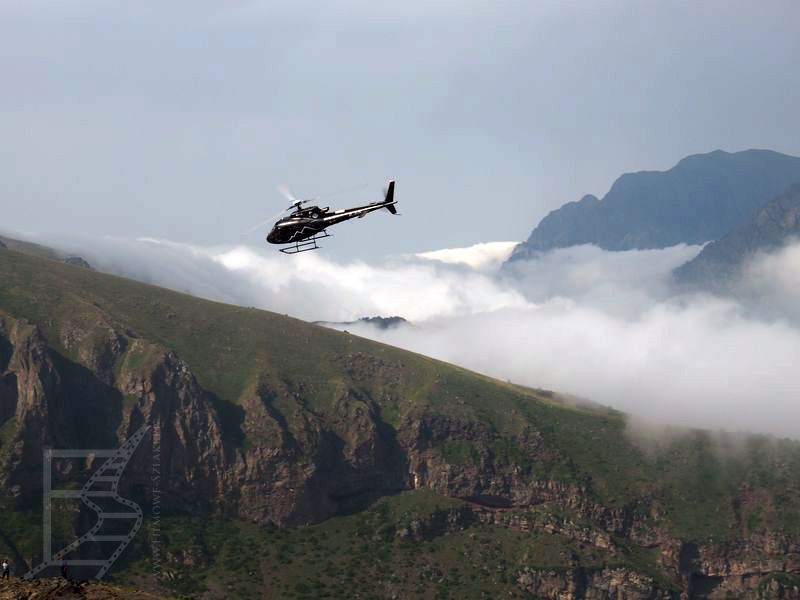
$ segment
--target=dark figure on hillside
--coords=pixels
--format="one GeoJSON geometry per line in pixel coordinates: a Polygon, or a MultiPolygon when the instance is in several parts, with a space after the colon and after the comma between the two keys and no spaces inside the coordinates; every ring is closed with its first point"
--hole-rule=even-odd
{"type": "Polygon", "coordinates": [[[65,561],[61,567],[61,574],[64,579],[68,581],[69,581],[69,570],[67,565],[65,561]]]}
{"type": "Polygon", "coordinates": [[[9,561],[5,558],[2,563],[1,569],[2,571],[1,578],[4,579],[10,579],[10,570],[11,570],[9,561]]]}

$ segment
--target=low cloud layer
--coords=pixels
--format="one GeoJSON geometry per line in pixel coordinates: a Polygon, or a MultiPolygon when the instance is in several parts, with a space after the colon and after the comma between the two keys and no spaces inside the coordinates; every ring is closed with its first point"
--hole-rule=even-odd
{"type": "MultiPolygon", "coordinates": [[[[202,247],[150,239],[126,240],[111,238],[82,238],[55,242],[57,246],[72,254],[80,254],[98,269],[216,300],[271,310],[309,320],[346,321],[373,315],[400,315],[414,322],[427,322],[435,319],[483,313],[511,307],[523,307],[528,304],[522,293],[509,283],[498,282],[490,275],[468,267],[412,257],[399,257],[376,264],[363,261],[334,262],[319,253],[310,252],[291,257],[276,252],[274,248],[256,249],[244,246],[228,247],[202,247]]],[[[487,252],[494,256],[495,250],[488,247],[487,252]]]]}
{"type": "Polygon", "coordinates": [[[746,265],[742,276],[735,286],[735,292],[759,313],[776,318],[787,317],[800,324],[800,241],[795,241],[774,252],[758,254],[746,265]]]}
{"type": "Polygon", "coordinates": [[[83,255],[98,268],[209,298],[286,313],[309,320],[348,321],[369,315],[401,315],[414,325],[382,331],[367,325],[348,326],[349,331],[437,357],[502,379],[577,395],[650,419],[698,427],[757,431],[800,437],[800,400],[794,371],[800,362],[800,328],[793,310],[800,296],[800,244],[753,260],[740,283],[759,302],[742,305],[732,300],[699,295],[675,295],[670,286],[670,271],[698,253],[699,247],[680,246],[663,250],[610,253],[590,246],[553,251],[502,274],[497,273],[498,256],[510,248],[489,244],[403,257],[377,263],[359,261],[335,262],[316,252],[289,258],[270,250],[244,247],[199,247],[154,240],[81,239],[60,243],[65,250],[83,255]],[[762,316],[752,311],[759,303],[768,308],[762,316]]]}
{"type": "Polygon", "coordinates": [[[449,264],[461,264],[479,270],[496,270],[506,261],[518,242],[506,242],[479,243],[469,247],[437,250],[414,254],[418,258],[449,264]]]}

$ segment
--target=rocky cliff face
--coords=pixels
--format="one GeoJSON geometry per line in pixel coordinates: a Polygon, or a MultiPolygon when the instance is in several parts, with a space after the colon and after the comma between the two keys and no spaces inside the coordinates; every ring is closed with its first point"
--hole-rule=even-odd
{"type": "Polygon", "coordinates": [[[548,214],[533,231],[528,239],[516,248],[509,261],[524,260],[539,252],[572,245],[591,244],[613,251],[636,249],[664,248],[682,243],[699,244],[718,239],[734,227],[747,220],[757,208],[791,184],[800,181],[800,158],[762,150],[749,150],[744,152],[730,153],[719,151],[687,157],[670,170],[662,172],[650,171],[626,174],[617,179],[601,201],[589,194],[577,202],[571,202],[548,214]]]}
{"type": "Polygon", "coordinates": [[[0,480],[13,495],[28,499],[40,489],[41,485],[33,482],[32,478],[41,474],[42,449],[46,447],[67,447],[71,443],[69,426],[65,420],[66,416],[61,377],[49,355],[46,342],[39,328],[25,321],[3,318],[0,322],[0,345],[6,349],[5,371],[2,378],[5,383],[0,411],[6,416],[5,425],[7,431],[3,451],[4,468],[0,472],[0,480]],[[13,437],[9,435],[8,429],[12,429],[13,437]]]}
{"type": "MultiPolygon", "coordinates": [[[[623,598],[639,600],[690,598],[800,598],[800,578],[796,574],[799,566],[796,542],[789,542],[779,534],[769,540],[757,537],[731,544],[699,544],[683,542],[664,532],[653,522],[636,522],[636,517],[628,521],[629,531],[620,530],[618,521],[589,523],[586,513],[574,513],[568,517],[517,507],[499,508],[468,502],[465,506],[435,513],[424,519],[416,520],[397,532],[398,537],[422,541],[470,528],[478,522],[534,535],[542,531],[577,542],[609,557],[611,562],[623,554],[626,542],[634,538],[657,559],[658,569],[637,569],[629,567],[589,567],[581,564],[576,555],[557,568],[539,568],[524,565],[514,572],[518,588],[537,597],[559,599],[605,599],[623,598]]],[[[565,504],[550,504],[564,510],[565,504]]]]}

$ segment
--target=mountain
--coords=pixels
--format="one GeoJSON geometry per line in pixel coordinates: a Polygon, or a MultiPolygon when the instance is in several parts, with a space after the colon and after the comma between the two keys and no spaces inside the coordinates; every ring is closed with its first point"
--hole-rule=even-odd
{"type": "Polygon", "coordinates": [[[590,195],[550,212],[533,231],[527,240],[516,248],[509,261],[525,259],[541,251],[581,244],[592,244],[611,251],[662,248],[682,243],[699,244],[718,239],[734,227],[747,220],[758,207],[792,183],[800,181],[800,158],[765,150],[751,150],[729,153],[718,150],[711,153],[689,156],[667,171],[647,171],[625,174],[617,179],[602,200],[590,195]]]}
{"type": "MultiPolygon", "coordinates": [[[[678,430],[631,437],[625,416],[613,410],[571,403],[554,393],[513,386],[436,360],[270,312],[212,302],[9,249],[0,249],[0,546],[20,570],[40,560],[42,532],[42,464],[44,448],[116,448],[143,427],[150,427],[123,473],[118,492],[144,509],[147,521],[110,573],[116,581],[137,587],[152,586],[156,576],[165,590],[185,598],[627,598],[798,598],[800,582],[800,443],[766,437],[678,430]]],[[[65,545],[92,523],[92,514],[63,503],[53,509],[54,549],[65,545]]],[[[54,461],[51,475],[59,489],[79,487],[86,479],[92,462],[54,461]]]]}
{"type": "Polygon", "coordinates": [[[319,321],[315,321],[315,324],[333,327],[341,327],[357,325],[371,325],[381,330],[393,329],[402,325],[407,325],[408,321],[404,318],[399,316],[384,317],[380,316],[375,316],[371,317],[362,317],[355,321],[337,322],[319,321]]]}
{"type": "Polygon", "coordinates": [[[717,241],[707,244],[697,257],[675,270],[675,277],[678,282],[713,289],[722,289],[733,283],[746,261],[760,251],[769,251],[777,249],[790,239],[800,235],[800,182],[790,186],[781,194],[769,202],[755,213],[749,221],[736,228],[717,241]]]}
{"type": "Polygon", "coordinates": [[[65,263],[84,268],[88,269],[92,269],[91,265],[84,259],[79,256],[68,256],[63,259],[65,263]]]}

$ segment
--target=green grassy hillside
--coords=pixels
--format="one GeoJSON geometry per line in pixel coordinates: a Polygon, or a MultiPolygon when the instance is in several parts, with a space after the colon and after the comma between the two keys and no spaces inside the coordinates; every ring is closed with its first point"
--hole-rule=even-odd
{"type": "MultiPolygon", "coordinates": [[[[19,253],[6,251],[0,253],[0,310],[41,325],[54,345],[58,345],[57,325],[66,321],[82,323],[88,330],[112,320],[134,331],[135,335],[176,351],[192,368],[202,386],[215,394],[223,403],[235,405],[244,392],[260,381],[279,381],[298,391],[311,406],[322,411],[328,409],[344,385],[354,385],[380,402],[382,415],[391,426],[410,413],[431,411],[466,420],[486,422],[503,432],[519,433],[533,421],[553,445],[567,449],[570,460],[561,476],[579,479],[587,474],[610,500],[622,501],[647,487],[647,465],[624,437],[624,416],[612,411],[576,407],[559,401],[556,396],[498,381],[424,356],[270,312],[198,299],[192,296],[19,253]],[[391,364],[390,378],[384,373],[377,379],[370,373],[358,373],[347,360],[361,354],[391,364]],[[379,390],[391,389],[391,397],[380,398],[379,390]]],[[[58,348],[70,359],[70,350],[58,348]]]]}
{"type": "MultiPolygon", "coordinates": [[[[569,404],[554,394],[507,384],[436,360],[270,312],[213,302],[9,249],[0,249],[0,315],[38,325],[56,361],[63,361],[62,379],[79,368],[99,370],[85,350],[102,344],[110,327],[133,340],[111,365],[106,380],[146,367],[164,348],[179,355],[212,399],[228,446],[243,456],[270,443],[243,405],[258,387],[271,390],[270,405],[289,436],[301,437],[300,415],[321,424],[342,422],[342,397],[366,399],[374,405],[379,426],[402,439],[414,427],[446,420],[447,434],[432,433],[426,463],[439,477],[419,489],[392,493],[379,489],[365,502],[338,505],[338,515],[307,527],[285,528],[248,524],[214,509],[175,511],[164,522],[164,541],[173,556],[192,553],[192,561],[180,560],[170,567],[172,588],[190,595],[213,589],[218,597],[252,598],[263,591],[270,597],[352,597],[352,589],[369,590],[359,597],[389,597],[389,589],[405,597],[476,597],[498,591],[520,597],[533,593],[517,581],[529,570],[592,573],[623,567],[643,574],[663,590],[683,589],[680,571],[669,572],[671,544],[699,544],[723,554],[755,534],[795,538],[800,532],[800,449],[797,443],[764,437],[682,431],[644,447],[627,436],[625,416],[612,410],[569,404]],[[537,490],[526,502],[517,490],[493,507],[493,500],[467,497],[453,481],[468,477],[472,488],[489,489],[500,476],[515,482],[513,489],[537,490]],[[80,344],[66,343],[73,331],[80,331],[80,344]]],[[[27,510],[7,494],[1,499],[8,518],[0,528],[17,546],[34,553],[39,534],[36,510],[27,510]]],[[[90,393],[80,400],[90,407],[82,412],[90,428],[104,428],[137,401],[118,392],[90,393]]],[[[148,572],[148,547],[143,534],[115,575],[135,581],[148,572]]],[[[358,429],[332,424],[343,446],[357,443],[358,429]]],[[[16,429],[13,417],[0,424],[8,442],[16,429]]]]}

